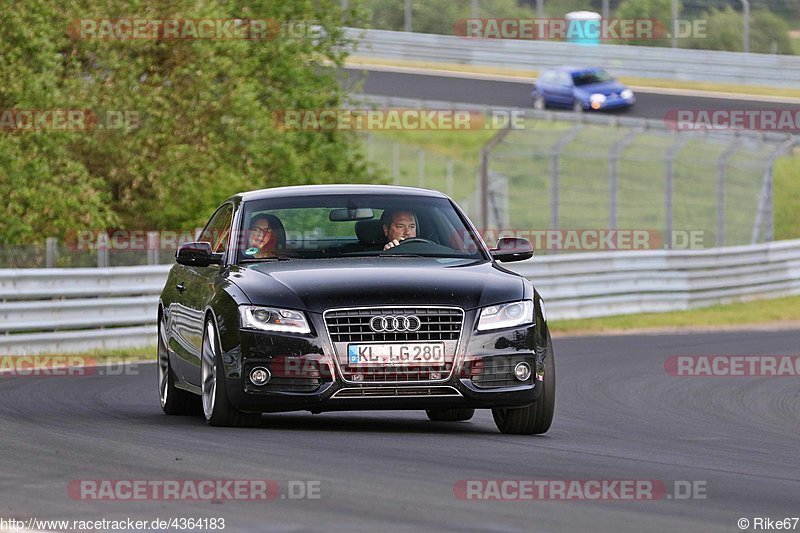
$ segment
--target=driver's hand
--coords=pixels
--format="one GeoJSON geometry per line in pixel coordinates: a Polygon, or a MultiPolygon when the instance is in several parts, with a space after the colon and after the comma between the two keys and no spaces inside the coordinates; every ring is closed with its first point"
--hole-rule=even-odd
{"type": "Polygon", "coordinates": [[[394,247],[399,245],[401,240],[395,239],[389,242],[384,246],[384,250],[387,250],[394,247]]]}

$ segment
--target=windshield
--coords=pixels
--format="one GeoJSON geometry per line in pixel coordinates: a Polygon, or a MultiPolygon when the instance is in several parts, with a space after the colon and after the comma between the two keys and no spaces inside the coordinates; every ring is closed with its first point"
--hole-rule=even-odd
{"type": "Polygon", "coordinates": [[[237,250],[237,263],[252,263],[272,260],[353,257],[386,257],[409,256],[442,258],[487,259],[478,243],[478,236],[472,232],[448,199],[412,196],[390,195],[342,194],[254,200],[245,202],[240,223],[237,250]]]}
{"type": "Polygon", "coordinates": [[[578,72],[572,74],[573,82],[575,86],[580,86],[599,83],[603,83],[613,81],[613,77],[604,70],[593,70],[578,72]]]}

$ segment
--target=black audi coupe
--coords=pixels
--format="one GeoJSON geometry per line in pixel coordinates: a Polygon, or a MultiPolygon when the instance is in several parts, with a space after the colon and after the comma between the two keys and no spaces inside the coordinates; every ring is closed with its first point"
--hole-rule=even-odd
{"type": "Polygon", "coordinates": [[[327,185],[274,188],[237,194],[224,202],[214,213],[196,242],[180,245],[158,304],[158,385],[162,410],[171,415],[202,413],[212,426],[257,426],[262,413],[303,410],[314,413],[345,410],[425,410],[430,420],[455,422],[471,419],[476,408],[490,408],[499,431],[514,434],[542,434],[552,425],[555,396],[554,357],[543,304],[531,281],[498,264],[530,258],[534,253],[528,240],[503,238],[490,250],[462,210],[446,195],[425,189],[367,185],[327,185]]]}

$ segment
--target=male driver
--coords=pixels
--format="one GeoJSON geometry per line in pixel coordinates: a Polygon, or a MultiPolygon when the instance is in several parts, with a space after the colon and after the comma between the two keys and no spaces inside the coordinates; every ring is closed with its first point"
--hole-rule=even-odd
{"type": "Polygon", "coordinates": [[[383,232],[388,242],[383,249],[386,250],[399,245],[402,240],[409,238],[415,238],[417,235],[417,230],[416,219],[413,212],[402,210],[385,210],[381,217],[383,225],[383,232]]]}

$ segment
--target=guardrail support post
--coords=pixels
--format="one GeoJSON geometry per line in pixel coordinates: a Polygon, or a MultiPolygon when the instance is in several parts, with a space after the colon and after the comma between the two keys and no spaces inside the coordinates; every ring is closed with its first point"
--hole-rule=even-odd
{"type": "Polygon", "coordinates": [[[45,246],[46,260],[45,262],[46,268],[55,268],[57,260],[58,254],[58,239],[55,237],[47,237],[45,242],[45,246]]]}

